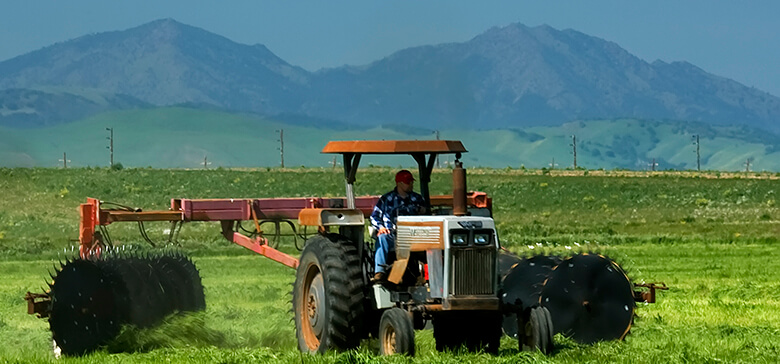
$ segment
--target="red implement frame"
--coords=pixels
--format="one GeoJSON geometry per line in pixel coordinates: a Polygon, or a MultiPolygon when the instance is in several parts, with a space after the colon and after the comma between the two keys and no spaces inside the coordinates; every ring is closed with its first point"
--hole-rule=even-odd
{"type": "MultiPolygon", "coordinates": [[[[223,235],[230,241],[292,268],[297,268],[298,259],[271,247],[267,239],[262,236],[262,231],[258,226],[265,221],[287,221],[299,219],[301,211],[308,209],[344,208],[347,201],[343,198],[312,198],[205,199],[172,199],[170,211],[143,211],[139,209],[108,209],[102,207],[103,201],[88,197],[87,203],[80,205],[79,209],[81,218],[79,231],[80,255],[85,258],[93,255],[100,256],[104,247],[103,238],[97,230],[98,226],[106,226],[116,222],[144,222],[161,221],[178,222],[203,221],[218,221],[222,223],[223,235]],[[242,221],[253,221],[260,235],[253,238],[233,231],[234,223],[242,221]]],[[[467,205],[477,208],[485,208],[492,211],[492,199],[482,192],[470,192],[467,197],[467,205]]],[[[361,211],[364,217],[368,217],[380,196],[364,196],[355,199],[355,208],[361,211]]],[[[453,198],[449,194],[440,196],[431,196],[431,206],[452,206],[453,198]]]]}

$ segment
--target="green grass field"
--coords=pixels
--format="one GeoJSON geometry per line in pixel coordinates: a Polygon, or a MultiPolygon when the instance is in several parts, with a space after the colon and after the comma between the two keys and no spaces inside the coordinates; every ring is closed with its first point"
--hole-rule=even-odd
{"type": "MultiPolygon", "coordinates": [[[[556,335],[556,352],[550,356],[518,352],[516,342],[504,337],[499,355],[435,352],[431,331],[417,331],[417,355],[414,359],[376,357],[376,341],[368,341],[359,350],[322,356],[302,356],[295,347],[294,327],[288,304],[294,271],[221,239],[217,223],[191,223],[181,231],[182,250],[190,254],[200,269],[206,291],[208,310],[194,315],[173,317],[157,329],[141,331],[128,329],[107,349],[82,358],[66,358],[62,362],[132,362],[411,363],[619,362],[623,363],[700,362],[775,363],[780,355],[780,207],[780,179],[710,178],[673,174],[650,177],[619,177],[614,174],[569,176],[534,174],[530,171],[481,169],[469,171],[469,189],[485,191],[494,198],[494,213],[503,245],[522,255],[584,251],[601,251],[619,262],[636,282],[664,281],[672,288],[659,295],[659,303],[639,306],[635,323],[626,341],[583,346],[556,335]]],[[[336,169],[182,171],[143,169],[112,171],[105,169],[0,169],[0,362],[54,362],[47,322],[26,314],[25,291],[39,291],[46,281],[48,271],[58,260],[73,256],[78,222],[77,206],[89,196],[148,209],[166,209],[171,198],[343,196],[343,175],[336,169]]],[[[378,194],[389,190],[394,170],[387,168],[364,168],[358,174],[357,194],[378,194]]],[[[143,246],[134,224],[110,226],[116,244],[143,246]]],[[[433,174],[432,194],[448,193],[450,175],[444,170],[433,174]]],[[[148,224],[151,238],[161,239],[168,224],[148,224]]]]}

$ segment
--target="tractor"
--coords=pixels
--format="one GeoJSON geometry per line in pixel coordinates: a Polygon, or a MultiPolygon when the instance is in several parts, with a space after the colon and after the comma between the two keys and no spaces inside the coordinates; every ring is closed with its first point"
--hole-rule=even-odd
{"type": "MultiPolygon", "coordinates": [[[[454,349],[464,345],[469,349],[497,352],[502,333],[503,309],[498,295],[500,280],[498,261],[500,246],[489,203],[473,203],[469,206],[466,186],[466,173],[459,158],[466,148],[458,141],[360,141],[356,142],[330,142],[322,152],[342,154],[346,184],[346,205],[343,210],[327,209],[318,214],[328,221],[327,227],[334,230],[317,235],[307,241],[300,258],[293,293],[293,306],[299,349],[305,352],[323,352],[331,348],[346,349],[356,347],[362,339],[370,335],[378,338],[380,354],[399,353],[413,355],[415,350],[414,330],[423,329],[429,320],[432,324],[437,350],[454,349]],[[355,211],[354,183],[360,160],[363,154],[410,154],[417,163],[421,194],[428,214],[417,216],[399,216],[397,220],[395,257],[386,283],[370,284],[374,271],[372,241],[366,239],[363,215],[355,211]],[[436,156],[447,153],[455,154],[452,197],[438,198],[434,204],[429,192],[429,183],[436,156]]],[[[519,314],[525,346],[549,352],[552,346],[552,332],[550,314],[545,308],[537,306],[519,314]]]]}
{"type": "Polygon", "coordinates": [[[169,211],[149,211],[91,198],[79,206],[79,257],[58,269],[48,292],[27,294],[28,312],[49,320],[56,347],[68,354],[81,355],[104,345],[124,324],[151,326],[173,311],[204,309],[203,290],[195,265],[180,253],[137,256],[116,255],[107,226],[114,223],[137,222],[143,237],[151,243],[143,223],[149,221],[171,222],[169,242],[175,242],[183,224],[192,221],[219,221],[223,238],[296,270],[292,301],[298,347],[302,352],[315,353],[356,348],[364,338],[378,338],[380,354],[415,354],[415,331],[432,326],[437,350],[465,349],[497,353],[503,332],[517,339],[519,350],[538,350],[546,354],[553,351],[553,335],[558,332],[585,343],[624,338],[633,322],[635,301],[655,302],[655,290],[667,287],[653,283],[632,285],[618,264],[601,255],[583,254],[567,258],[539,256],[522,259],[507,252],[501,246],[492,215],[492,199],[484,193],[467,191],[466,172],[459,158],[467,151],[460,141],[432,140],[424,141],[330,141],[321,152],[342,155],[346,194],[345,198],[274,198],[172,199],[169,211]],[[365,222],[380,196],[356,196],[354,186],[362,155],[410,155],[417,164],[419,189],[424,201],[423,214],[397,217],[394,255],[386,281],[374,282],[374,239],[365,222]],[[430,195],[429,185],[437,156],[444,154],[455,154],[451,195],[430,195]],[[277,250],[285,224],[295,238],[305,240],[298,258],[277,250]],[[273,235],[262,231],[265,224],[275,225],[273,235]],[[299,233],[302,227],[317,231],[312,234],[299,233]],[[247,221],[254,229],[245,229],[247,221]]]}

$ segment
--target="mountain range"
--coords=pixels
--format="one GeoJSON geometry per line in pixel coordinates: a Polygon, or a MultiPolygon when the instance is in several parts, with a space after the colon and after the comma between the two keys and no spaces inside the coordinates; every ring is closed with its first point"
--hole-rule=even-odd
{"type": "Polygon", "coordinates": [[[701,166],[706,169],[739,170],[751,166],[760,170],[780,170],[780,98],[708,72],[686,62],[643,61],[611,42],[572,30],[557,30],[549,26],[527,27],[519,23],[490,29],[468,41],[404,49],[369,64],[308,71],[279,58],[265,46],[240,44],[216,34],[166,18],[126,30],[86,35],[0,62],[0,166],[54,166],[59,159],[74,159],[73,166],[104,165],[105,127],[112,126],[117,133],[118,154],[128,166],[195,167],[207,158],[218,166],[270,166],[278,164],[278,130],[286,129],[288,160],[297,165],[321,166],[331,162],[315,156],[323,144],[332,139],[430,139],[437,135],[464,140],[472,152],[465,160],[471,165],[498,167],[553,167],[572,157],[572,135],[576,134],[581,167],[643,169],[654,163],[660,169],[692,169],[698,166],[691,136],[701,136],[701,166]]]}
{"type": "Polygon", "coordinates": [[[528,27],[518,23],[490,29],[468,41],[408,48],[366,65],[340,67],[310,72],[284,61],[262,45],[243,45],[199,28],[164,19],[126,30],[86,35],[0,62],[0,126],[31,127],[78,120],[88,114],[131,108],[180,105],[270,116],[285,115],[289,117],[359,126],[376,125],[424,125],[431,128],[515,128],[558,125],[568,121],[622,117],[642,119],[695,121],[715,125],[739,125],[780,133],[780,98],[708,72],[686,62],[645,62],[614,43],[569,29],[560,31],[548,26],[528,27]]]}

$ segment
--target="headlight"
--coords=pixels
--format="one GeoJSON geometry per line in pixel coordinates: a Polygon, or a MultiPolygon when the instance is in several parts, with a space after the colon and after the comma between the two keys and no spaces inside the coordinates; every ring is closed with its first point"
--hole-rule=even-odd
{"type": "Polygon", "coordinates": [[[455,234],[453,235],[452,236],[451,241],[453,245],[467,245],[468,243],[468,234],[455,234]]]}
{"type": "Polygon", "coordinates": [[[480,245],[486,245],[490,243],[490,234],[486,233],[479,233],[474,235],[474,238],[475,244],[480,245]]]}

